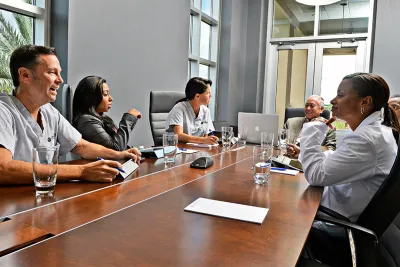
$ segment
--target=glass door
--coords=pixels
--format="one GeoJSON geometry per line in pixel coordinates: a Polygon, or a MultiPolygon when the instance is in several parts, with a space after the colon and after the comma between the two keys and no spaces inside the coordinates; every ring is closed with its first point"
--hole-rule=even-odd
{"type": "Polygon", "coordinates": [[[271,111],[266,113],[274,113],[279,115],[279,125],[283,125],[284,114],[287,107],[303,107],[305,96],[311,94],[311,90],[313,86],[315,48],[315,44],[292,44],[290,45],[275,45],[270,48],[274,50],[274,61],[271,65],[276,66],[274,75],[275,79],[272,81],[271,88],[276,88],[274,91],[270,92],[272,97],[268,99],[271,106],[271,111]],[[270,100],[274,98],[274,102],[270,100]]]}
{"type": "Polygon", "coordinates": [[[286,107],[304,107],[304,103],[309,96],[314,95],[320,95],[324,98],[325,108],[330,109],[330,101],[335,97],[338,86],[344,76],[356,72],[363,72],[367,69],[366,64],[366,41],[364,40],[349,42],[332,42],[289,44],[272,44],[270,47],[267,69],[267,80],[266,87],[264,113],[276,114],[280,116],[279,124],[283,126],[284,114],[286,107]]]}

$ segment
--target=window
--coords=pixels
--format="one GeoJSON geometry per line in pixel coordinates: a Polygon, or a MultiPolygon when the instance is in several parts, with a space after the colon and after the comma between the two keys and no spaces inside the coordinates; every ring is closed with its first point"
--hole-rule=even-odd
{"type": "Polygon", "coordinates": [[[10,93],[13,87],[11,77],[9,70],[9,60],[12,52],[21,45],[32,44],[38,44],[43,45],[48,44],[48,38],[47,27],[48,9],[45,5],[49,5],[49,0],[15,0],[17,1],[0,0],[0,82],[0,92],[5,92],[10,93]]]}
{"type": "Polygon", "coordinates": [[[218,35],[219,31],[220,5],[220,0],[191,0],[190,18],[189,51],[188,74],[188,78],[199,77],[211,79],[213,83],[211,90],[212,97],[209,106],[213,120],[215,116],[217,74],[218,44],[219,39],[218,35]]]}

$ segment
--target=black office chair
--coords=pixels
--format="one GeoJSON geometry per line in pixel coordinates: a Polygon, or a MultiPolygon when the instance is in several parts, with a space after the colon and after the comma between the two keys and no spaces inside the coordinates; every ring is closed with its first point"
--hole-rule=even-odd
{"type": "MultiPolygon", "coordinates": [[[[352,253],[353,266],[359,266],[376,267],[380,266],[391,267],[400,267],[400,261],[400,202],[398,197],[400,194],[400,146],[398,146],[398,150],[395,162],[390,173],[382,184],[360,216],[356,223],[349,222],[347,218],[343,219],[343,216],[327,208],[320,207],[320,211],[329,215],[330,217],[318,215],[315,220],[336,224],[345,228],[350,236],[355,242],[350,241],[350,245],[352,253]]],[[[307,259],[300,259],[298,266],[327,266],[307,259]]]]}
{"type": "Polygon", "coordinates": [[[165,91],[150,91],[150,106],[149,110],[150,110],[149,114],[150,118],[150,125],[154,143],[155,147],[156,146],[162,145],[162,136],[165,132],[165,125],[168,114],[174,106],[177,101],[185,97],[185,92],[165,91]]]}
{"type": "Polygon", "coordinates": [[[71,124],[72,122],[72,91],[69,85],[65,84],[57,90],[57,96],[55,101],[51,103],[71,124]]]}
{"type": "MultiPolygon", "coordinates": [[[[290,108],[290,107],[285,109],[285,118],[284,122],[286,123],[287,119],[295,117],[303,117],[305,116],[304,112],[304,108],[290,108]]],[[[321,116],[329,120],[330,118],[330,111],[325,109],[321,114],[321,116]]]]}

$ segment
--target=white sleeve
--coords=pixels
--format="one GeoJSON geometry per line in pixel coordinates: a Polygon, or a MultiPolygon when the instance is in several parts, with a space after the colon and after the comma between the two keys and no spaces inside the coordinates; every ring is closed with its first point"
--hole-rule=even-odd
{"type": "Polygon", "coordinates": [[[11,113],[7,108],[0,104],[0,126],[1,124],[0,131],[0,146],[2,146],[8,150],[14,155],[15,150],[16,138],[15,139],[16,134],[16,130],[14,126],[14,121],[13,117],[11,113]]]}
{"type": "Polygon", "coordinates": [[[175,106],[170,112],[168,115],[166,122],[165,129],[168,131],[170,128],[170,126],[176,126],[174,125],[183,126],[183,110],[180,108],[175,106]]]}
{"type": "Polygon", "coordinates": [[[58,118],[58,128],[57,141],[60,145],[60,152],[59,150],[60,155],[64,155],[71,151],[77,144],[77,143],[81,140],[82,136],[58,111],[59,120],[58,118]]]}
{"type": "Polygon", "coordinates": [[[376,155],[374,146],[368,139],[356,134],[349,135],[343,138],[341,145],[334,151],[327,153],[322,152],[320,144],[325,137],[327,126],[321,122],[311,122],[304,124],[300,144],[300,160],[302,164],[306,179],[312,185],[324,186],[342,184],[371,177],[373,175],[376,164],[376,155]]]}

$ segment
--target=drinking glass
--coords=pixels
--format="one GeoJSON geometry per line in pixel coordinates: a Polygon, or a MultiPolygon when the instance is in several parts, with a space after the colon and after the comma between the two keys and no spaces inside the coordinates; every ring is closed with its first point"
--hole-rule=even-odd
{"type": "Polygon", "coordinates": [[[279,145],[281,150],[281,154],[286,154],[286,146],[288,135],[288,130],[286,129],[279,129],[278,133],[279,145]]]}
{"type": "Polygon", "coordinates": [[[33,178],[35,186],[36,194],[41,195],[52,194],[54,191],[56,183],[59,152],[59,145],[55,146],[47,147],[37,147],[32,149],[33,178]]]}
{"type": "Polygon", "coordinates": [[[231,141],[232,136],[233,138],[233,127],[222,127],[221,129],[222,137],[221,135],[223,148],[227,148],[230,147],[231,141]]]}
{"type": "Polygon", "coordinates": [[[163,135],[163,144],[164,162],[165,164],[172,163],[176,162],[175,161],[176,153],[177,152],[178,136],[177,134],[170,133],[166,133],[164,134],[163,135]]]}
{"type": "Polygon", "coordinates": [[[246,145],[247,139],[247,134],[248,130],[247,126],[238,126],[238,141],[239,145],[246,145]]]}
{"type": "Polygon", "coordinates": [[[260,145],[258,145],[253,147],[253,171],[254,179],[255,183],[260,185],[268,183],[268,179],[270,174],[271,160],[271,156],[273,148],[274,147],[268,146],[270,147],[263,147],[260,145]]]}
{"type": "Polygon", "coordinates": [[[261,135],[261,146],[265,148],[268,147],[273,147],[274,137],[274,133],[264,132],[262,132],[261,135]]]}

